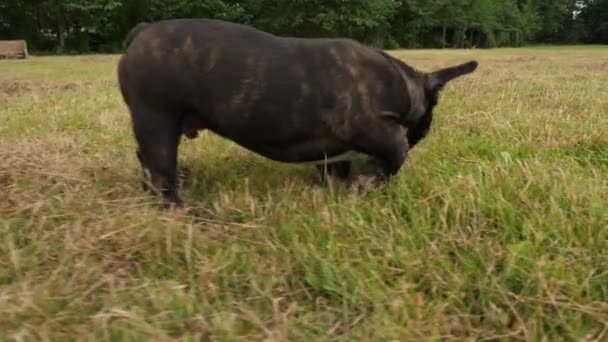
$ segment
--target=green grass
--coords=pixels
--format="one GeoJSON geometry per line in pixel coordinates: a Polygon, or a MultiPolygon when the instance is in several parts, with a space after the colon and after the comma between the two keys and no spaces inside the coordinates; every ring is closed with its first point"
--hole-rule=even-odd
{"type": "Polygon", "coordinates": [[[180,152],[184,201],[194,207],[191,215],[158,211],[140,187],[139,172],[128,114],[118,92],[115,68],[118,56],[34,57],[25,61],[0,61],[0,340],[282,340],[463,340],[592,341],[608,337],[608,47],[545,47],[538,49],[399,51],[390,52],[424,70],[477,58],[481,65],[473,75],[452,82],[442,95],[430,136],[412,151],[402,172],[384,187],[367,193],[354,193],[338,183],[322,188],[313,167],[281,164],[264,159],[210,133],[182,144],[180,152]]]}

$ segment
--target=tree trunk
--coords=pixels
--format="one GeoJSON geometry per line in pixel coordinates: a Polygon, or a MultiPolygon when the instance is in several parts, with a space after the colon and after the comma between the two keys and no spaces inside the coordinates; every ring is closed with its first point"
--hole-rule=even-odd
{"type": "Polygon", "coordinates": [[[442,39],[442,48],[445,48],[446,46],[446,42],[447,28],[445,23],[443,24],[442,39]]]}
{"type": "Polygon", "coordinates": [[[65,35],[66,29],[64,12],[63,7],[63,5],[61,1],[57,1],[56,3],[57,9],[57,34],[58,38],[59,46],[58,45],[59,50],[63,52],[65,47],[65,35]]]}
{"type": "Polygon", "coordinates": [[[422,48],[426,47],[424,45],[424,32],[422,26],[419,27],[420,33],[420,47],[422,48]]]}

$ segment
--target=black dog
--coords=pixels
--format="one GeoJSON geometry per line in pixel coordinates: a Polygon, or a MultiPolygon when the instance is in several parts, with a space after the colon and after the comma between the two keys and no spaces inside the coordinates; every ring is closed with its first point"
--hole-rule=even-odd
{"type": "Polygon", "coordinates": [[[207,129],[269,159],[284,162],[314,162],[327,165],[329,172],[343,178],[348,176],[350,165],[347,152],[356,152],[373,157],[369,169],[376,178],[384,179],[398,173],[409,150],[428,134],[440,89],[450,80],[474,71],[478,65],[476,61],[429,73],[422,73],[378,49],[370,48],[348,39],[305,39],[275,36],[247,26],[214,20],[198,19],[181,19],[138,25],[126,37],[127,52],[119,61],[118,76],[122,95],[130,110],[135,138],[138,144],[137,155],[145,174],[156,191],[161,193],[165,206],[182,205],[177,188],[177,152],[181,134],[193,139],[199,130],[207,129]]]}

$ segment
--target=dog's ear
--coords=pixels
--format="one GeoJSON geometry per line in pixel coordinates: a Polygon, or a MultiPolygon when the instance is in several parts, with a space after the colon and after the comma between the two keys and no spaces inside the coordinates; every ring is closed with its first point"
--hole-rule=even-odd
{"type": "Polygon", "coordinates": [[[427,74],[426,83],[426,88],[433,92],[438,92],[450,81],[461,76],[471,73],[477,69],[478,63],[477,61],[472,61],[459,65],[438,70],[427,74]]]}

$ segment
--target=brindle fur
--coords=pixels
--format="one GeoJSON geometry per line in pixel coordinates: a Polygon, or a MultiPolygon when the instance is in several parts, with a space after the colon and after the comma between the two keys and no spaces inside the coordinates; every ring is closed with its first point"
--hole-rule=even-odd
{"type": "MultiPolygon", "coordinates": [[[[138,144],[137,155],[153,189],[162,194],[165,206],[182,205],[177,188],[177,151],[181,135],[194,139],[200,130],[209,130],[269,159],[289,163],[321,161],[353,150],[371,156],[374,176],[384,179],[398,173],[409,151],[428,134],[439,90],[450,80],[474,71],[478,65],[475,61],[427,74],[418,71],[378,49],[367,47],[350,39],[306,39],[276,36],[247,26],[209,19],[179,19],[137,25],[126,38],[127,53],[120,60],[118,70],[120,89],[131,115],[134,135],[138,144]]],[[[326,164],[328,172],[344,179],[351,173],[349,160],[326,164]]]]}

